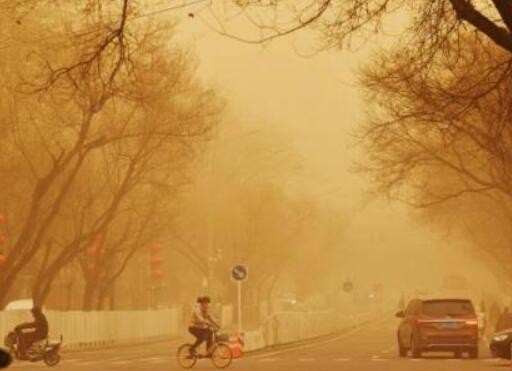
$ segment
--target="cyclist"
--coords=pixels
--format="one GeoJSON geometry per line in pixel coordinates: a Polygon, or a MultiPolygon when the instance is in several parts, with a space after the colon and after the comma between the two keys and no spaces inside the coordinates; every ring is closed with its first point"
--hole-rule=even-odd
{"type": "Polygon", "coordinates": [[[207,349],[207,355],[210,355],[212,349],[213,331],[212,326],[219,328],[218,324],[213,319],[209,313],[209,305],[211,301],[208,296],[198,297],[192,312],[192,320],[188,330],[196,339],[196,341],[190,349],[191,354],[195,354],[197,349],[202,343],[206,341],[207,349]]]}

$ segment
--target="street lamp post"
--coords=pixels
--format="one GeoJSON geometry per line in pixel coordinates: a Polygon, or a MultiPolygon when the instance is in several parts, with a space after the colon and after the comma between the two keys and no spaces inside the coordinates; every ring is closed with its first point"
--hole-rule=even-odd
{"type": "Polygon", "coordinates": [[[163,245],[159,242],[150,245],[150,256],[149,260],[150,270],[150,275],[151,285],[149,291],[149,305],[151,309],[157,309],[160,303],[160,299],[162,288],[162,280],[164,276],[163,266],[164,262],[164,259],[162,255],[163,245]]]}
{"type": "MultiPolygon", "coordinates": [[[[0,230],[0,273],[2,273],[2,271],[7,262],[7,258],[6,254],[4,254],[2,246],[6,244],[7,240],[6,238],[0,230]]],[[[0,211],[0,229],[5,223],[5,217],[0,211]]]]}
{"type": "Polygon", "coordinates": [[[221,249],[217,249],[214,254],[209,255],[208,260],[208,292],[211,297],[215,297],[216,292],[215,285],[215,266],[222,258],[222,251],[221,249]]]}

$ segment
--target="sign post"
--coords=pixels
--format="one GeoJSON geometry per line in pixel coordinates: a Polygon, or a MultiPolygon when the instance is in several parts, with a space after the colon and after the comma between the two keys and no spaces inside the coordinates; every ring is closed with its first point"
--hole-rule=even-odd
{"type": "Polygon", "coordinates": [[[237,285],[237,289],[238,319],[238,331],[240,335],[243,329],[242,322],[242,281],[246,280],[248,275],[248,271],[246,267],[242,265],[235,265],[232,270],[232,278],[236,281],[237,285]]]}
{"type": "Polygon", "coordinates": [[[238,326],[238,333],[241,334],[242,332],[242,281],[238,280],[240,281],[237,281],[237,288],[238,308],[238,314],[237,312],[238,318],[238,322],[237,320],[238,326]]]}

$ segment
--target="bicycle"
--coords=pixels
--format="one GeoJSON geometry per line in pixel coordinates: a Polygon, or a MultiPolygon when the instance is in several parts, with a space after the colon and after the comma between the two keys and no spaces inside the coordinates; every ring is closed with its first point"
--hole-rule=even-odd
{"type": "Polygon", "coordinates": [[[177,353],[177,361],[180,366],[185,369],[192,369],[199,359],[210,359],[215,367],[219,369],[225,369],[232,363],[233,355],[230,347],[223,341],[219,339],[218,330],[220,329],[212,328],[213,335],[212,344],[213,342],[211,353],[210,355],[206,354],[192,353],[191,350],[192,344],[184,344],[179,347],[177,353]]]}

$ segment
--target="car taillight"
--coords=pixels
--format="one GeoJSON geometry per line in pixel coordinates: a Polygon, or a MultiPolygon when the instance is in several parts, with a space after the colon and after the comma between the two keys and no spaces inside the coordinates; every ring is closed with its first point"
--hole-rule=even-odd
{"type": "Polygon", "coordinates": [[[469,326],[478,326],[478,320],[474,319],[475,320],[466,320],[465,324],[469,326]]]}
{"type": "Polygon", "coordinates": [[[424,325],[422,326],[431,325],[433,323],[432,320],[427,320],[417,319],[416,321],[419,326],[424,325]]]}

